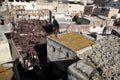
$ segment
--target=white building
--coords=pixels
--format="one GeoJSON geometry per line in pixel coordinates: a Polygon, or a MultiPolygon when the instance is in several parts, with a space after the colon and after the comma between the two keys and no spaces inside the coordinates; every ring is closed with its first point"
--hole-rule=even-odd
{"type": "Polygon", "coordinates": [[[67,31],[68,27],[70,26],[70,22],[68,18],[64,15],[62,14],[57,14],[59,15],[55,15],[55,18],[59,24],[59,32],[63,32],[67,31]]]}
{"type": "Polygon", "coordinates": [[[69,14],[74,15],[80,13],[84,13],[84,11],[85,7],[89,4],[90,5],[94,2],[91,0],[68,0],[68,2],[67,7],[68,5],[67,9],[69,13],[69,14]]]}
{"type": "Polygon", "coordinates": [[[11,10],[12,13],[13,11],[16,16],[16,18],[27,19],[40,19],[44,20],[49,18],[49,11],[53,9],[53,7],[51,6],[39,5],[38,6],[36,2],[17,2],[13,1],[15,2],[9,2],[9,4],[11,8],[12,12],[11,10]]]}
{"type": "Polygon", "coordinates": [[[12,21],[12,16],[10,16],[8,3],[7,0],[5,0],[5,1],[1,3],[0,10],[0,31],[4,33],[7,33],[12,32],[12,27],[13,27],[11,23],[12,21]]]}
{"type": "Polygon", "coordinates": [[[4,33],[0,32],[0,52],[1,50],[0,55],[0,64],[1,64],[12,61],[12,59],[9,45],[8,41],[4,33]]]}
{"type": "Polygon", "coordinates": [[[50,61],[54,61],[67,60],[74,59],[78,56],[77,55],[81,54],[85,51],[91,48],[91,46],[94,42],[88,39],[83,36],[73,32],[69,32],[65,33],[56,35],[58,36],[56,37],[52,35],[47,37],[47,54],[48,54],[47,56],[50,61]]]}
{"type": "Polygon", "coordinates": [[[74,0],[76,1],[72,0],[68,0],[68,4],[66,5],[68,5],[67,9],[69,13],[70,14],[74,15],[81,12],[83,13],[84,11],[85,6],[84,8],[85,4],[86,3],[79,1],[81,0],[74,0]]]}
{"type": "Polygon", "coordinates": [[[114,23],[114,19],[111,19],[107,17],[99,15],[100,16],[85,16],[82,18],[78,18],[78,20],[76,21],[79,21],[75,23],[80,23],[76,25],[77,24],[71,24],[71,25],[68,30],[69,31],[78,32],[82,32],[91,33],[95,32],[99,34],[103,32],[104,28],[107,27],[108,28],[107,33],[110,33],[112,29],[112,27],[114,23]]]}

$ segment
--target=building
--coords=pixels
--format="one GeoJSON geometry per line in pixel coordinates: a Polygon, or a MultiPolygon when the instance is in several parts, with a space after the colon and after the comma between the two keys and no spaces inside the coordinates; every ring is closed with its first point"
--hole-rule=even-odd
{"type": "Polygon", "coordinates": [[[111,34],[115,35],[116,36],[120,37],[120,28],[114,28],[113,30],[112,28],[111,34]]]}
{"type": "Polygon", "coordinates": [[[94,42],[90,40],[83,36],[73,32],[69,32],[65,33],[56,35],[58,36],[56,37],[52,35],[47,37],[47,56],[50,62],[51,61],[55,61],[68,60],[75,59],[79,53],[80,54],[81,54],[86,50],[91,48],[91,46],[94,42]]]}
{"type": "Polygon", "coordinates": [[[10,16],[9,8],[7,0],[3,1],[5,2],[1,2],[0,11],[0,31],[2,31],[4,33],[8,33],[12,32],[12,27],[13,27],[11,23],[12,21],[12,16],[10,16]]]}
{"type": "Polygon", "coordinates": [[[85,16],[82,18],[78,18],[76,21],[76,23],[72,23],[69,28],[68,31],[79,32],[85,32],[90,33],[94,32],[98,33],[102,33],[105,27],[107,27],[108,28],[107,33],[110,33],[112,29],[113,23],[114,25],[114,20],[111,19],[103,16],[98,15],[100,16],[85,16]],[[80,24],[75,24],[78,23],[80,24]]]}
{"type": "Polygon", "coordinates": [[[60,33],[67,31],[67,29],[68,29],[70,25],[70,21],[66,18],[66,16],[62,14],[57,14],[59,15],[55,15],[55,19],[56,19],[59,25],[59,32],[62,32],[60,33]]]}
{"type": "Polygon", "coordinates": [[[72,79],[77,80],[90,80],[88,79],[97,80],[112,80],[114,79],[119,80],[120,78],[120,76],[118,75],[120,71],[119,72],[120,61],[119,63],[120,55],[119,57],[120,49],[119,51],[120,45],[119,47],[120,43],[120,38],[116,36],[112,35],[109,36],[104,38],[100,40],[96,41],[96,44],[92,45],[92,48],[88,50],[87,50],[82,54],[79,55],[79,58],[82,59],[68,67],[68,80],[74,80],[72,79]]]}
{"type": "Polygon", "coordinates": [[[80,3],[82,2],[79,0],[74,0],[76,1],[72,0],[68,0],[68,8],[67,8],[69,13],[72,13],[70,14],[75,15],[76,14],[84,11],[84,3],[80,3]]]}
{"type": "Polygon", "coordinates": [[[80,60],[77,62],[69,66],[68,68],[68,80],[89,80],[91,78],[92,79],[92,77],[94,77],[94,79],[93,80],[102,80],[100,78],[99,72],[95,70],[96,68],[95,65],[92,62],[88,62],[84,60],[80,60]],[[96,72],[95,71],[96,71],[96,72]],[[95,73],[94,73],[95,72],[95,73]]]}
{"type": "Polygon", "coordinates": [[[0,46],[1,44],[0,49],[1,50],[0,57],[0,64],[6,63],[12,61],[11,53],[8,41],[4,33],[0,32],[0,46]]]}
{"type": "Polygon", "coordinates": [[[67,9],[67,0],[38,0],[36,1],[38,5],[50,7],[52,7],[52,11],[51,9],[53,15],[60,14],[65,14],[65,13],[67,9]]]}
{"type": "Polygon", "coordinates": [[[18,20],[21,19],[28,19],[26,20],[31,19],[36,19],[45,20],[49,19],[50,21],[50,17],[51,13],[50,15],[50,10],[52,10],[52,7],[50,6],[46,6],[42,5],[44,6],[38,5],[35,3],[37,2],[9,2],[9,3],[11,10],[11,12],[16,16],[14,17],[16,21],[17,18],[18,20]]]}
{"type": "Polygon", "coordinates": [[[113,17],[117,16],[118,12],[119,14],[119,9],[110,8],[109,10],[108,17],[111,18],[115,18],[113,17]]]}
{"type": "MultiPolygon", "coordinates": [[[[109,7],[111,6],[107,7],[107,5],[109,2],[107,2],[105,6],[98,6],[91,4],[93,5],[89,5],[85,6],[84,13],[86,15],[101,15],[105,16],[109,18],[113,18],[113,17],[117,16],[117,15],[119,12],[119,8],[109,7]]],[[[98,0],[98,2],[100,1],[101,2],[103,1],[98,0]]],[[[120,2],[115,2],[119,4],[120,2]]],[[[102,2],[107,1],[105,0],[102,2]]],[[[110,0],[111,4],[112,2],[110,0]]],[[[115,5],[114,2],[113,4],[115,5]]],[[[97,0],[96,0],[96,1],[97,1],[97,0]]]]}
{"type": "Polygon", "coordinates": [[[119,14],[119,9],[114,8],[110,7],[112,8],[101,7],[97,7],[93,5],[89,6],[86,6],[84,12],[85,15],[91,15],[95,16],[96,15],[100,15],[105,16],[109,18],[115,18],[113,17],[117,16],[118,12],[119,14]]]}
{"type": "Polygon", "coordinates": [[[104,7],[109,8],[111,8],[120,9],[120,1],[118,0],[108,0],[110,1],[106,3],[104,7]]]}
{"type": "MultiPolygon", "coordinates": [[[[12,58],[10,48],[9,43],[6,36],[4,35],[11,32],[12,32],[12,27],[13,27],[11,23],[9,22],[11,22],[11,18],[9,14],[9,11],[8,4],[7,0],[3,0],[1,1],[0,2],[1,6],[0,7],[0,46],[1,44],[0,49],[1,51],[0,56],[1,60],[0,58],[0,64],[2,64],[12,61],[12,58]]],[[[10,64],[9,66],[11,66],[10,64]]]]}
{"type": "Polygon", "coordinates": [[[104,4],[110,1],[108,0],[103,0],[105,1],[98,0],[94,0],[94,3],[95,5],[100,7],[101,6],[106,5],[104,4]]]}

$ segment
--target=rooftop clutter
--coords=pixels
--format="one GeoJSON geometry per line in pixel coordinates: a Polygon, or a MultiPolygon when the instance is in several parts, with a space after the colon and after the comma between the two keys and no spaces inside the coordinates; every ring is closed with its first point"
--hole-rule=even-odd
{"type": "Polygon", "coordinates": [[[94,44],[94,42],[86,38],[85,37],[74,32],[67,32],[69,33],[59,34],[58,33],[57,37],[52,37],[55,39],[59,42],[68,47],[71,49],[73,49],[75,51],[82,49],[93,44],[94,44]]]}

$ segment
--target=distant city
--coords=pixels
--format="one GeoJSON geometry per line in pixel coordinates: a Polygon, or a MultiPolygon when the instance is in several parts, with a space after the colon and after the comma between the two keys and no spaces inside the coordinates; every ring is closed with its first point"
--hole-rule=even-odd
{"type": "Polygon", "coordinates": [[[120,0],[0,0],[0,58],[0,80],[120,80],[120,0]]]}

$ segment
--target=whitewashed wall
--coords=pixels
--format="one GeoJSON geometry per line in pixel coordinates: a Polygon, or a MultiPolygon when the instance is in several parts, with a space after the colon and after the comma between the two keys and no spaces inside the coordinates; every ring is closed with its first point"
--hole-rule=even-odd
{"type": "Polygon", "coordinates": [[[6,63],[7,62],[12,61],[12,59],[10,49],[9,44],[6,37],[5,36],[1,31],[0,34],[0,64],[6,63]]]}
{"type": "Polygon", "coordinates": [[[50,61],[56,61],[65,60],[74,59],[76,55],[76,53],[70,49],[55,41],[53,41],[49,36],[47,39],[47,56],[50,61]]]}

